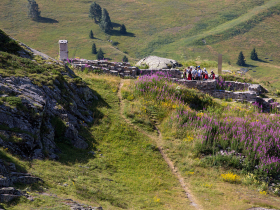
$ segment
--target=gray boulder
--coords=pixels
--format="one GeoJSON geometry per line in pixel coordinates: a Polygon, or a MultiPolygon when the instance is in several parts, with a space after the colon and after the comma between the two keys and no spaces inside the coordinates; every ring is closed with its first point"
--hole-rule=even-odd
{"type": "Polygon", "coordinates": [[[178,66],[178,62],[176,60],[165,58],[160,57],[156,56],[150,56],[146,57],[137,62],[136,66],[140,66],[140,70],[142,65],[143,66],[148,65],[150,69],[166,69],[171,67],[174,68],[177,66],[178,66]]]}

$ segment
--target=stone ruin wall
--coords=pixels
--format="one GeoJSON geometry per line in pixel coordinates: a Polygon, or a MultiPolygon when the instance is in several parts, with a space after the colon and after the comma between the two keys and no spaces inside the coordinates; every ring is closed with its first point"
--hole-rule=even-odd
{"type": "MultiPolygon", "coordinates": [[[[140,69],[137,67],[131,66],[130,63],[122,62],[112,62],[104,60],[72,60],[71,62],[74,67],[79,68],[82,72],[86,67],[90,71],[98,70],[105,74],[109,74],[117,76],[125,77],[129,77],[136,78],[136,76],[153,74],[159,72],[163,72],[171,77],[173,82],[179,84],[183,85],[189,88],[197,89],[212,96],[216,98],[225,99],[232,99],[238,101],[246,101],[250,103],[256,102],[263,105],[264,109],[269,110],[273,103],[274,105],[274,100],[270,98],[262,98],[258,96],[261,94],[267,92],[261,85],[231,81],[225,81],[226,86],[230,86],[230,91],[226,90],[216,90],[217,82],[218,81],[210,79],[206,81],[190,80],[182,79],[182,72],[178,69],[140,69]]],[[[280,106],[277,106],[279,110],[280,110],[280,106]]]]}

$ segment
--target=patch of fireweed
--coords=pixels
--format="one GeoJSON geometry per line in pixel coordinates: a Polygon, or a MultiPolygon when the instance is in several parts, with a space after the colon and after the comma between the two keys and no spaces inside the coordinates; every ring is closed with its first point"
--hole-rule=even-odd
{"type": "Polygon", "coordinates": [[[191,107],[197,110],[201,110],[206,107],[213,106],[215,103],[212,98],[212,97],[207,94],[203,94],[196,90],[191,89],[183,88],[177,85],[178,84],[171,83],[170,75],[166,74],[162,72],[157,72],[157,73],[149,75],[140,76],[135,83],[135,95],[142,96],[166,105],[171,104],[176,108],[181,107],[187,104],[191,107]]]}
{"type": "Polygon", "coordinates": [[[280,167],[280,123],[279,119],[280,115],[269,116],[268,114],[260,113],[253,113],[249,114],[245,117],[238,117],[230,115],[220,116],[206,112],[202,113],[191,110],[179,110],[170,117],[169,122],[169,127],[176,127],[176,133],[173,137],[180,137],[184,138],[184,135],[196,132],[195,148],[197,154],[210,155],[217,157],[218,153],[220,159],[234,159],[234,163],[233,167],[237,166],[248,172],[253,172],[259,175],[264,176],[276,177],[279,173],[280,167]],[[220,152],[221,150],[226,151],[235,151],[229,154],[225,153],[221,156],[220,152]]]}

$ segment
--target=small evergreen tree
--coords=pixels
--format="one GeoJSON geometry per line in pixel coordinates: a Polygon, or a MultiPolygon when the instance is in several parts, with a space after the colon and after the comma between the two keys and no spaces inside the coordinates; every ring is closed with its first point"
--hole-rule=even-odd
{"type": "Polygon", "coordinates": [[[126,34],[127,33],[126,28],[124,24],[122,24],[120,28],[120,33],[122,34],[126,34]]]}
{"type": "Polygon", "coordinates": [[[89,35],[90,39],[93,39],[94,37],[92,30],[91,30],[89,35]]]}
{"type": "Polygon", "coordinates": [[[105,54],[102,50],[101,48],[100,48],[97,53],[97,59],[100,60],[104,59],[104,54],[105,54]]]}
{"type": "Polygon", "coordinates": [[[38,20],[40,18],[41,10],[40,12],[39,7],[35,0],[28,0],[28,16],[34,20],[38,20]]]}
{"type": "Polygon", "coordinates": [[[254,48],[251,53],[251,59],[254,60],[258,60],[258,56],[256,51],[255,48],[254,48]]]}
{"type": "Polygon", "coordinates": [[[97,44],[93,43],[92,48],[92,54],[97,54],[96,45],[97,44]]]}
{"type": "Polygon", "coordinates": [[[105,8],[103,8],[102,13],[101,21],[100,21],[99,25],[102,30],[106,33],[110,32],[113,29],[109,14],[105,8]]]}
{"type": "Polygon", "coordinates": [[[245,58],[242,52],[242,50],[239,54],[238,58],[237,65],[241,66],[245,66],[245,58]]]}
{"type": "Polygon", "coordinates": [[[89,17],[95,20],[95,23],[97,23],[97,21],[100,21],[102,14],[102,10],[100,6],[100,5],[95,2],[91,4],[89,12],[89,17]]]}
{"type": "Polygon", "coordinates": [[[124,55],[123,60],[123,62],[128,62],[128,58],[124,55]]]}

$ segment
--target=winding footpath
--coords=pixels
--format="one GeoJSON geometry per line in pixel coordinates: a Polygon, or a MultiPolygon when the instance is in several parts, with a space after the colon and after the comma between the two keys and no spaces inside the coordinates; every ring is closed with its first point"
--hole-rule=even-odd
{"type": "Polygon", "coordinates": [[[163,142],[161,133],[157,127],[154,128],[157,130],[158,136],[154,136],[149,134],[143,130],[139,127],[133,124],[129,119],[125,117],[124,112],[124,103],[121,96],[121,89],[123,85],[123,80],[121,80],[118,91],[118,95],[120,104],[120,111],[121,116],[125,121],[127,123],[134,128],[151,139],[153,139],[156,143],[159,150],[163,158],[166,162],[174,175],[179,180],[180,184],[189,200],[191,205],[195,207],[195,209],[199,210],[203,210],[203,208],[199,205],[198,205],[197,201],[191,192],[180,173],[177,167],[175,167],[173,163],[168,157],[164,150],[163,146],[163,142]]]}

